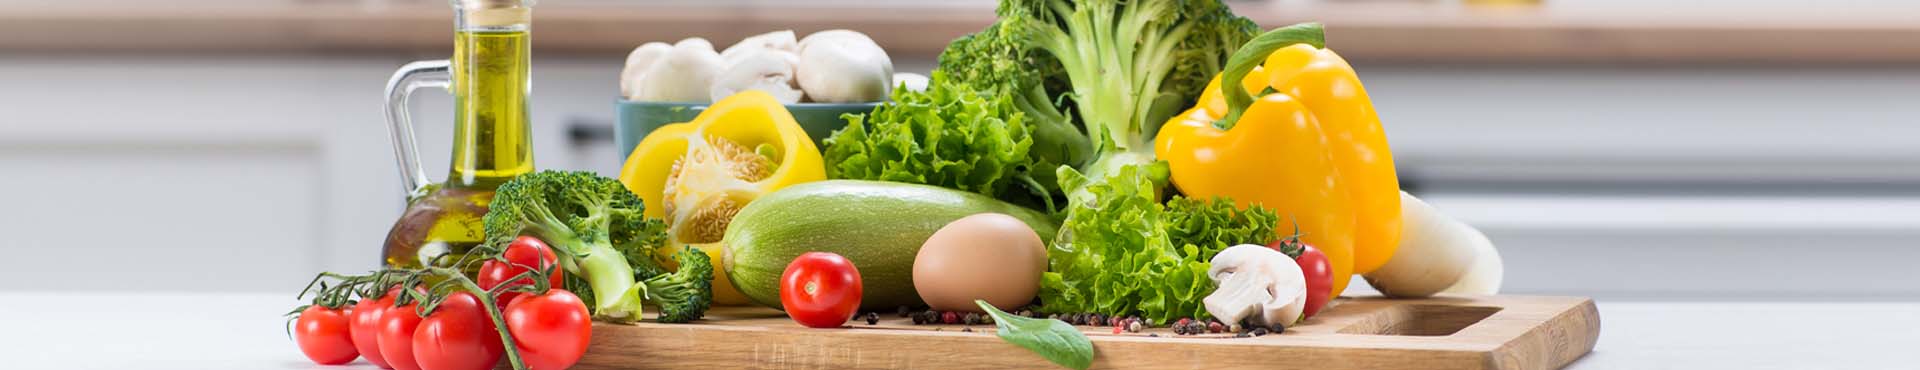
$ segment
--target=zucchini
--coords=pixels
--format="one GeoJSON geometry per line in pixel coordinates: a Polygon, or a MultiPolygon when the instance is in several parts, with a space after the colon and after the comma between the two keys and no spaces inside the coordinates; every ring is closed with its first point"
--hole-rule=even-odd
{"type": "Polygon", "coordinates": [[[856,180],[827,180],[794,185],[762,196],[741,209],[725,232],[723,268],[733,285],[753,302],[770,307],[780,308],[779,283],[787,265],[800,254],[812,251],[836,252],[852,261],[862,277],[862,310],[891,312],[901,305],[918,306],[923,304],[913,286],[912,273],[914,260],[924,241],[945,224],[969,215],[992,212],[1011,215],[1029,224],[1044,241],[1051,240],[1059,223],[1044,213],[974,193],[918,184],[856,180]]]}

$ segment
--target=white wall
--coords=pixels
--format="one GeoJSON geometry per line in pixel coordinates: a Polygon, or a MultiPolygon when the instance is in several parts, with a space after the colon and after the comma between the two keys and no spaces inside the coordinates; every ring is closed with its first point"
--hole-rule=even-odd
{"type": "MultiPolygon", "coordinates": [[[[1507,259],[1509,292],[1633,299],[1875,299],[1920,297],[1920,276],[1904,272],[1920,248],[1920,128],[1911,117],[1920,117],[1920,69],[1781,67],[1566,67],[1361,65],[1387,126],[1405,175],[1417,179],[1431,203],[1486,229],[1507,259]]],[[[0,191],[10,200],[0,214],[0,256],[14,264],[0,270],[0,290],[167,290],[292,292],[316,271],[373,269],[381,239],[402,205],[380,106],[380,91],[392,69],[412,58],[389,56],[197,56],[54,55],[0,57],[0,174],[0,191]]],[[[544,57],[536,61],[533,105],[536,159],[541,168],[582,168],[612,175],[618,166],[611,143],[571,147],[563,134],[566,122],[611,123],[618,57],[544,57]]],[[[449,143],[449,98],[424,91],[415,104],[423,154],[434,177],[444,171],[449,143]]],[[[911,64],[901,70],[926,70],[925,61],[911,64]]]]}

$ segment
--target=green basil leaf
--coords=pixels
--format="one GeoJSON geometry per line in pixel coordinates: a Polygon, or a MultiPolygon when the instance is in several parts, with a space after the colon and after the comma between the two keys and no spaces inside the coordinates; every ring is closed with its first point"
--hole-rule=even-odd
{"type": "Polygon", "coordinates": [[[983,308],[996,322],[998,336],[1004,340],[1032,351],[1050,361],[1068,368],[1083,370],[1089,367],[1094,356],[1094,350],[1090,341],[1085,335],[1064,321],[1052,319],[1037,319],[1017,316],[1006,313],[997,309],[983,300],[976,300],[976,304],[983,308]]]}

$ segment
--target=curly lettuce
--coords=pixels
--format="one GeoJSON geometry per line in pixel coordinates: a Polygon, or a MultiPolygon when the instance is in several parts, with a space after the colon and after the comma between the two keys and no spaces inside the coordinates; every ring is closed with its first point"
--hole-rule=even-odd
{"type": "Polygon", "coordinates": [[[1201,300],[1215,289],[1215,285],[1206,275],[1211,257],[1230,245],[1271,242],[1276,236],[1277,216],[1272,211],[1256,205],[1242,212],[1228,199],[1197,200],[1177,196],[1162,205],[1158,192],[1168,179],[1164,161],[1143,165],[1123,166],[1114,171],[1103,181],[1091,181],[1079,172],[1065,168],[1058,171],[1063,187],[1085,186],[1088,202],[1071,204],[1060,235],[1049,249],[1049,272],[1044,273],[1040,291],[1041,311],[1057,313],[1099,313],[1107,315],[1138,315],[1158,324],[1185,317],[1208,318],[1201,300]]]}
{"type": "Polygon", "coordinates": [[[982,194],[1031,207],[1048,204],[1058,189],[1036,179],[1031,172],[1037,169],[1049,171],[1060,165],[1031,154],[1035,142],[1027,116],[1015,106],[1011,96],[974,93],[936,71],[926,91],[895,90],[892,100],[867,113],[844,115],[849,124],[825,140],[824,157],[829,178],[886,181],[932,185],[982,194]]]}

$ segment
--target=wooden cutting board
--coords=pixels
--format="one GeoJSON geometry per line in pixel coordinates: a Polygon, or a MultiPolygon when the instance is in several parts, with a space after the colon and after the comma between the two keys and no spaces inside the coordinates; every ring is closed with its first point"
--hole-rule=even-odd
{"type": "MultiPolygon", "coordinates": [[[[1332,370],[1558,369],[1591,351],[1599,335],[1599,317],[1592,299],[1580,297],[1510,296],[1448,296],[1422,299],[1341,298],[1322,313],[1278,335],[1234,339],[1232,334],[1176,336],[1166,327],[1135,333],[1114,334],[1111,327],[1080,326],[1095,344],[1094,369],[1227,369],[1238,368],[1332,370]]],[[[716,307],[705,320],[690,324],[645,323],[630,325],[596,323],[591,347],[577,368],[596,369],[670,368],[675,369],[819,368],[876,369],[979,369],[1058,368],[1031,352],[1001,340],[993,332],[993,325],[915,325],[895,314],[884,314],[876,326],[857,320],[840,329],[810,329],[799,326],[779,312],[768,308],[716,307]]]]}

